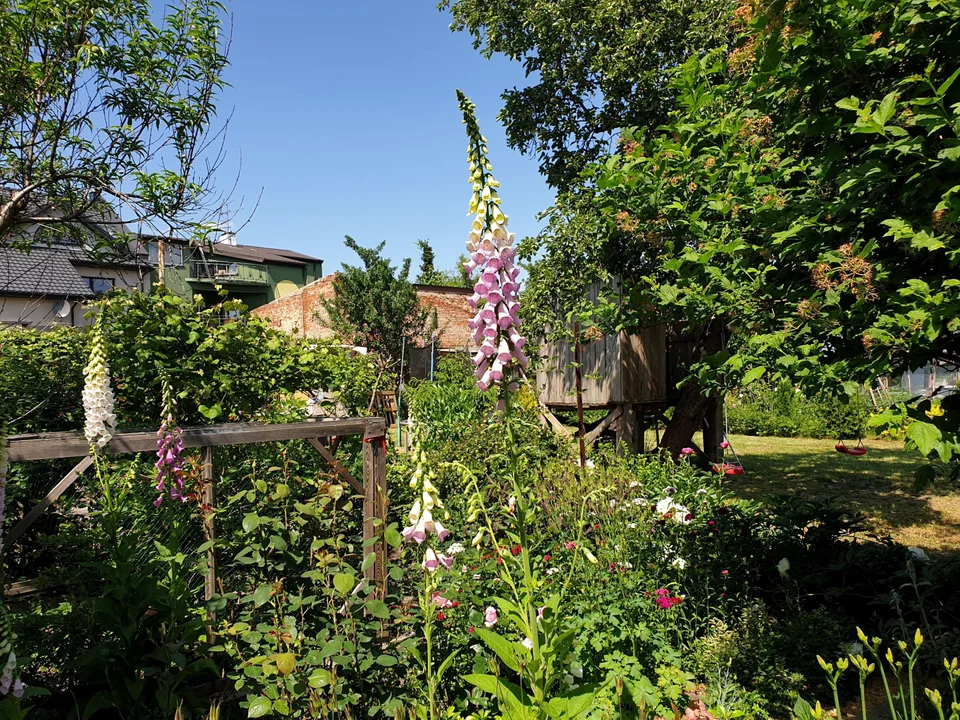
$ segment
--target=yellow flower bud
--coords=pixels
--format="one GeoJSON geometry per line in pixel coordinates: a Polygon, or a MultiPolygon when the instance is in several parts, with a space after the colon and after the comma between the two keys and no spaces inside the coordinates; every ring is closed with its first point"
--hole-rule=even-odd
{"type": "Polygon", "coordinates": [[[908,647],[906,642],[902,640],[901,640],[899,641],[898,642],[898,646],[902,652],[906,652],[907,648],[908,647]]]}
{"type": "Polygon", "coordinates": [[[837,662],[837,667],[841,672],[846,671],[849,667],[849,660],[846,658],[840,658],[837,662]]]}
{"type": "Polygon", "coordinates": [[[923,643],[924,639],[918,627],[915,633],[914,642],[916,647],[920,647],[923,643]]]}
{"type": "Polygon", "coordinates": [[[819,664],[823,670],[829,673],[833,673],[833,665],[828,663],[818,654],[816,657],[819,664]]]}
{"type": "Polygon", "coordinates": [[[894,663],[894,657],[892,651],[892,649],[888,648],[885,657],[889,664],[893,665],[894,663]]]}
{"type": "Polygon", "coordinates": [[[598,562],[596,557],[588,550],[584,547],[583,552],[585,556],[590,563],[595,564],[598,562]]]}
{"type": "Polygon", "coordinates": [[[859,639],[862,643],[866,644],[868,643],[868,639],[866,635],[861,628],[857,627],[856,630],[859,639]]]}
{"type": "Polygon", "coordinates": [[[481,543],[483,539],[485,531],[484,529],[480,529],[472,541],[472,547],[478,547],[481,543]]]}

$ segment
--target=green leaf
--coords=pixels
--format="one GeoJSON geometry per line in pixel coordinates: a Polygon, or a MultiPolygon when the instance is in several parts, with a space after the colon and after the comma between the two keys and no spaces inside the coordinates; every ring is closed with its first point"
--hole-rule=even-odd
{"type": "Polygon", "coordinates": [[[401,547],[403,540],[401,533],[397,529],[396,524],[390,524],[385,530],[385,537],[386,541],[391,547],[396,548],[401,547]]]}
{"type": "Polygon", "coordinates": [[[247,533],[251,533],[259,527],[260,519],[256,512],[250,512],[243,517],[242,524],[243,531],[247,533]]]}
{"type": "Polygon", "coordinates": [[[462,677],[465,681],[494,696],[498,701],[501,708],[518,715],[522,714],[523,710],[522,696],[518,687],[512,683],[500,680],[493,675],[470,674],[462,677]]]}
{"type": "Polygon", "coordinates": [[[886,95],[881,102],[878,108],[873,115],[873,120],[881,127],[885,126],[894,115],[897,95],[894,91],[886,95]]]}
{"type": "Polygon", "coordinates": [[[856,97],[851,96],[847,98],[842,99],[836,103],[836,107],[843,109],[857,111],[860,107],[860,100],[856,97]]]}
{"type": "Polygon", "coordinates": [[[936,473],[933,467],[929,463],[919,467],[915,474],[913,486],[914,492],[921,493],[934,482],[936,478],[936,473]]]}
{"type": "Polygon", "coordinates": [[[939,97],[943,97],[960,74],[960,67],[958,67],[947,80],[945,80],[937,89],[935,94],[939,97]]]}
{"type": "Polygon", "coordinates": [[[269,601],[273,588],[273,586],[269,584],[260,584],[255,590],[253,594],[253,601],[257,607],[261,606],[269,601]]]}
{"type": "Polygon", "coordinates": [[[290,710],[289,706],[285,700],[281,699],[273,700],[273,706],[276,711],[282,715],[290,715],[290,710]]]}
{"type": "Polygon", "coordinates": [[[198,406],[198,411],[205,417],[212,420],[217,418],[222,414],[223,410],[220,404],[215,404],[212,408],[202,404],[198,406]]]}
{"type": "Polygon", "coordinates": [[[741,386],[745,386],[761,378],[766,373],[767,367],[759,366],[751,369],[745,373],[741,382],[741,386]]]}
{"type": "Polygon", "coordinates": [[[912,441],[924,456],[928,455],[933,451],[935,447],[942,439],[942,432],[933,424],[917,420],[910,424],[906,430],[906,436],[908,440],[912,441]]]}
{"type": "Polygon", "coordinates": [[[354,575],[345,573],[339,573],[334,576],[333,583],[335,588],[340,594],[345,595],[349,593],[354,588],[356,583],[354,575]]]}
{"type": "Polygon", "coordinates": [[[487,629],[481,628],[477,628],[476,633],[491,650],[499,657],[502,662],[515,672],[519,671],[519,658],[525,654],[529,655],[528,650],[518,643],[514,643],[499,635],[487,629]]]}
{"type": "Polygon", "coordinates": [[[248,718],[254,718],[263,717],[271,713],[273,709],[273,704],[269,698],[259,696],[251,700],[248,709],[248,718]]]}
{"type": "Polygon", "coordinates": [[[291,674],[296,669],[296,658],[294,654],[290,653],[282,653],[274,656],[274,660],[280,673],[285,676],[291,674]]]}
{"type": "Polygon", "coordinates": [[[372,598],[366,602],[366,609],[370,614],[379,619],[387,619],[391,616],[389,610],[385,603],[381,600],[376,598],[372,598]]]}

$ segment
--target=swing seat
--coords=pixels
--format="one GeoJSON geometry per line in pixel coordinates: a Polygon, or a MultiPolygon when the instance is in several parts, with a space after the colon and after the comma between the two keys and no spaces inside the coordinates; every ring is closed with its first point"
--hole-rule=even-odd
{"type": "Polygon", "coordinates": [[[724,463],[722,464],[714,464],[713,469],[715,473],[730,476],[739,475],[743,475],[744,471],[742,466],[738,465],[724,463]]]}
{"type": "Polygon", "coordinates": [[[847,454],[853,456],[861,456],[867,454],[867,448],[863,446],[859,446],[847,449],[847,454]]]}
{"type": "Polygon", "coordinates": [[[835,449],[838,453],[843,453],[845,454],[849,452],[849,450],[842,441],[836,444],[835,449]]]}

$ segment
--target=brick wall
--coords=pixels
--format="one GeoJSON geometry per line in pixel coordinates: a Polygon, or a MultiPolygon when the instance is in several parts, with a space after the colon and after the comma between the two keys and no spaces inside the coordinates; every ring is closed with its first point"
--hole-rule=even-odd
{"type": "MultiPolygon", "coordinates": [[[[321,299],[333,297],[333,274],[305,286],[296,292],[255,309],[253,315],[267,319],[271,327],[306,337],[325,339],[333,337],[321,299]]],[[[417,285],[417,292],[421,303],[431,316],[436,309],[438,325],[439,349],[459,350],[473,346],[467,322],[475,314],[466,301],[472,292],[464,289],[417,285]]]]}

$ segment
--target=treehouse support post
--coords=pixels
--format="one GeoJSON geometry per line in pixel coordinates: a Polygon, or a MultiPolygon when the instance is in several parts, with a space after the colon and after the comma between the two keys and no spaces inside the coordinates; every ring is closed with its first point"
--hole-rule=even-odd
{"type": "Polygon", "coordinates": [[[719,462],[722,458],[720,446],[724,438],[723,400],[722,396],[714,396],[709,400],[703,424],[703,451],[711,463],[719,462]]]}

